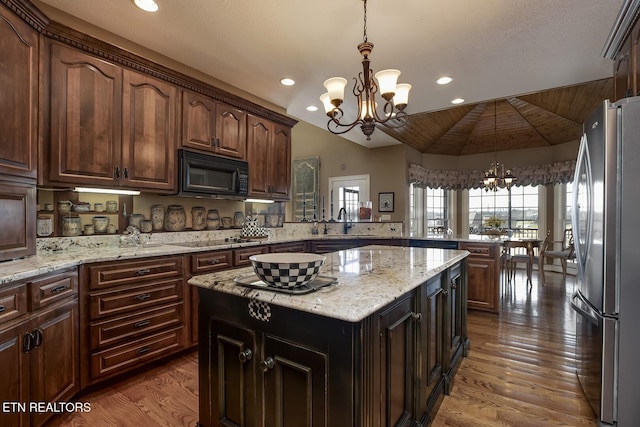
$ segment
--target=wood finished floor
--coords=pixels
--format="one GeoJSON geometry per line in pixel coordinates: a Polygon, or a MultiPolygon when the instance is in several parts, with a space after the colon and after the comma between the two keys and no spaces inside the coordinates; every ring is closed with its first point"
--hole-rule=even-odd
{"type": "MultiPolygon", "coordinates": [[[[535,277],[530,291],[526,287],[523,273],[518,273],[515,288],[504,297],[500,316],[474,311],[470,312],[468,318],[468,332],[471,342],[470,355],[464,359],[456,376],[451,395],[446,396],[432,425],[436,427],[449,426],[470,427],[493,426],[535,427],[546,426],[597,427],[593,413],[582,393],[574,372],[574,316],[567,299],[573,291],[574,281],[569,275],[565,284],[560,274],[547,274],[546,286],[541,286],[535,277]]],[[[62,415],[54,418],[46,425],[50,427],[74,426],[127,427],[165,426],[170,427],[186,426],[193,427],[198,419],[197,374],[197,355],[190,353],[103,389],[78,397],[76,401],[91,403],[91,412],[62,415]]]]}

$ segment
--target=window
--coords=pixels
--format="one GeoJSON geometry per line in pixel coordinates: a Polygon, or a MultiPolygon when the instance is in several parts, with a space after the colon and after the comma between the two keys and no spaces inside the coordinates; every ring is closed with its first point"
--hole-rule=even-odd
{"type": "Polygon", "coordinates": [[[416,236],[433,233],[439,233],[446,232],[449,228],[449,211],[448,207],[449,191],[443,189],[429,188],[421,188],[410,184],[409,192],[410,198],[409,203],[410,213],[409,217],[410,225],[410,234],[416,236]]]}
{"type": "Polygon", "coordinates": [[[469,234],[479,234],[493,228],[512,231],[512,236],[516,238],[537,238],[539,225],[538,218],[539,211],[538,202],[538,186],[516,186],[508,190],[502,187],[495,192],[488,192],[483,189],[469,189],[469,234]]]}

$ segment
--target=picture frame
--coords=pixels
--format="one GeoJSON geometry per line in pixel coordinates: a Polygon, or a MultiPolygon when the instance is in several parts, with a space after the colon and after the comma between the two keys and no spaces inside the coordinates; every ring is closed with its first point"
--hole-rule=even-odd
{"type": "Polygon", "coordinates": [[[378,196],[379,197],[378,204],[378,212],[394,212],[394,192],[380,192],[378,196]]]}

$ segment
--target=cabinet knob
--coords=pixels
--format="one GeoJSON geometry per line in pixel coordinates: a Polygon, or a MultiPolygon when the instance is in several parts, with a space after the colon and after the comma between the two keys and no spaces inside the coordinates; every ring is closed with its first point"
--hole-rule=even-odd
{"type": "Polygon", "coordinates": [[[420,323],[422,319],[422,315],[421,313],[417,313],[413,312],[412,315],[413,319],[417,320],[415,321],[419,323],[420,323]]]}
{"type": "Polygon", "coordinates": [[[0,313],[4,312],[6,309],[7,308],[3,305],[0,305],[0,313]]]}
{"type": "Polygon", "coordinates": [[[33,338],[33,348],[38,347],[42,344],[43,338],[43,331],[38,328],[36,328],[32,334],[33,338]]]}
{"type": "Polygon", "coordinates": [[[209,261],[208,259],[208,264],[214,265],[220,262],[220,260],[218,259],[210,259],[209,261]]]}
{"type": "Polygon", "coordinates": [[[67,286],[65,285],[60,285],[62,286],[58,286],[52,289],[51,292],[52,294],[56,294],[62,292],[67,289],[67,286]]]}
{"type": "Polygon", "coordinates": [[[128,170],[126,166],[124,169],[124,179],[128,179],[128,170]]]}
{"type": "Polygon", "coordinates": [[[120,168],[117,166],[116,165],[115,172],[115,178],[118,179],[120,178],[120,168]]]}
{"type": "Polygon", "coordinates": [[[260,362],[260,366],[263,372],[266,372],[271,369],[275,366],[275,362],[273,358],[269,357],[266,358],[266,359],[260,362]]]}
{"type": "Polygon", "coordinates": [[[24,353],[28,353],[33,347],[33,342],[34,336],[30,333],[28,332],[24,334],[23,339],[23,351],[24,353]]]}
{"type": "Polygon", "coordinates": [[[238,356],[240,362],[244,363],[251,360],[253,355],[251,349],[244,349],[246,350],[240,352],[238,356]]]}

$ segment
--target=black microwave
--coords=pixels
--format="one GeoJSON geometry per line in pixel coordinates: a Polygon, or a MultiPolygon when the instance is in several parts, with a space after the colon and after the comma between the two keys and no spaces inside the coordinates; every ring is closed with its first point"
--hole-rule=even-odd
{"type": "Polygon", "coordinates": [[[245,161],[217,156],[184,149],[179,149],[179,196],[196,196],[214,198],[242,200],[248,196],[248,163],[245,161]]]}

